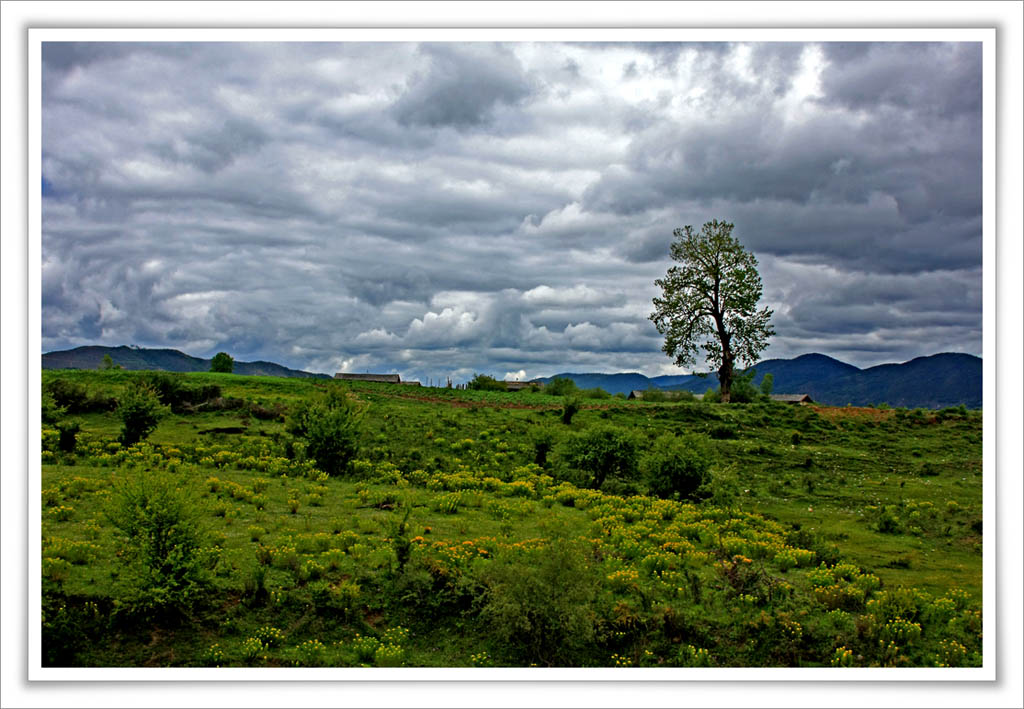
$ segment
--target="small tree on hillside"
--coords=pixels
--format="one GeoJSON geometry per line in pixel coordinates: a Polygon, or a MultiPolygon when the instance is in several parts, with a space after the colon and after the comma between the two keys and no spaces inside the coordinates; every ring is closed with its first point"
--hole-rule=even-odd
{"type": "Polygon", "coordinates": [[[228,373],[232,373],[233,371],[234,360],[230,355],[224,352],[220,352],[215,355],[211,361],[210,372],[228,373]]]}
{"type": "Polygon", "coordinates": [[[729,403],[735,363],[755,364],[759,353],[765,349],[774,331],[770,323],[772,312],[769,308],[755,309],[762,294],[762,282],[757,270],[757,260],[731,235],[734,224],[714,220],[704,224],[699,234],[690,225],[674,231],[675,240],[670,247],[671,258],[680,264],[669,269],[665,277],[654,282],[662,288],[662,296],[653,298],[655,309],[650,318],[665,339],[663,349],[681,368],[696,364],[698,349],[704,349],[706,360],[718,368],[722,401],[729,403]]]}
{"type": "Polygon", "coordinates": [[[607,424],[593,426],[579,433],[569,436],[561,446],[560,455],[569,466],[590,477],[585,483],[592,489],[599,489],[609,476],[618,475],[630,478],[635,475],[638,441],[631,431],[607,424]]]}
{"type": "Polygon", "coordinates": [[[323,398],[318,400],[302,401],[288,420],[286,428],[288,432],[305,440],[307,455],[315,461],[318,468],[329,475],[344,475],[358,452],[361,423],[363,411],[348,398],[344,390],[332,386],[323,398]]]}
{"type": "Polygon", "coordinates": [[[161,419],[169,412],[169,408],[161,404],[158,394],[153,388],[143,381],[138,381],[133,385],[127,388],[118,401],[117,412],[122,421],[122,425],[119,441],[125,446],[131,446],[145,438],[154,430],[161,419]]]}

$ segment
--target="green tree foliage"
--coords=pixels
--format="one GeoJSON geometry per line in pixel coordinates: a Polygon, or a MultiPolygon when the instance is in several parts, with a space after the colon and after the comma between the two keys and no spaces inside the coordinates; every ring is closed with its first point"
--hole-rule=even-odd
{"type": "Polygon", "coordinates": [[[665,402],[668,398],[665,391],[652,387],[643,392],[642,400],[646,402],[665,402]]]}
{"type": "Polygon", "coordinates": [[[487,375],[477,374],[471,381],[467,383],[467,388],[471,390],[492,391],[507,391],[507,385],[504,381],[498,380],[487,375]]]}
{"type": "Polygon", "coordinates": [[[44,390],[41,395],[41,422],[47,424],[53,424],[60,420],[66,413],[66,408],[58,405],[53,395],[48,391],[44,390]]]}
{"type": "Polygon", "coordinates": [[[656,439],[640,462],[640,471],[650,494],[665,498],[673,498],[683,500],[696,498],[701,488],[710,482],[710,472],[712,457],[709,447],[701,437],[694,435],[676,437],[669,433],[656,439]]]}
{"type": "Polygon", "coordinates": [[[761,390],[753,385],[753,380],[756,374],[755,370],[749,368],[749,370],[738,372],[734,374],[730,395],[730,401],[734,403],[751,403],[761,400],[763,397],[761,390]]]}
{"type": "Polygon", "coordinates": [[[140,377],[139,381],[144,383],[156,392],[162,404],[168,405],[173,413],[185,413],[190,412],[199,405],[221,397],[221,388],[215,384],[190,383],[186,375],[179,373],[155,372],[149,372],[140,377]]]}
{"type": "Polygon", "coordinates": [[[760,385],[760,390],[763,397],[768,398],[772,394],[774,382],[773,381],[773,376],[771,373],[767,373],[763,378],[760,385]]]}
{"type": "Polygon", "coordinates": [[[566,378],[555,378],[546,384],[543,390],[545,394],[555,396],[568,396],[578,392],[578,388],[576,384],[573,380],[566,378]]]}
{"type": "Polygon", "coordinates": [[[579,411],[582,405],[581,400],[578,394],[565,395],[561,418],[563,424],[570,425],[573,418],[579,411]]]}
{"type": "Polygon", "coordinates": [[[524,665],[559,666],[578,665],[589,660],[594,648],[596,612],[594,606],[601,582],[596,565],[588,559],[587,550],[581,543],[558,539],[541,548],[525,549],[516,553],[509,551],[481,569],[480,576],[485,591],[481,617],[513,662],[524,665]]]}
{"type": "Polygon", "coordinates": [[[122,422],[122,426],[119,441],[125,446],[131,446],[147,437],[156,427],[161,419],[169,413],[169,407],[163,406],[155,389],[144,382],[138,381],[126,389],[119,400],[117,411],[122,422]]]}
{"type": "Polygon", "coordinates": [[[124,537],[125,560],[128,565],[125,596],[132,610],[139,613],[165,616],[188,612],[205,592],[210,583],[209,556],[203,549],[203,534],[200,524],[201,505],[199,496],[181,477],[158,471],[142,471],[125,477],[115,485],[104,515],[124,537]]]}
{"type": "Polygon", "coordinates": [[[303,401],[293,413],[287,423],[288,432],[305,440],[307,455],[315,461],[318,468],[329,475],[341,475],[347,472],[350,464],[357,454],[363,412],[349,399],[344,390],[332,386],[321,399],[303,401]]]}
{"type": "Polygon", "coordinates": [[[694,366],[701,348],[707,361],[717,368],[723,402],[729,403],[735,363],[754,364],[774,333],[770,320],[772,312],[769,308],[756,309],[762,294],[762,282],[757,270],[757,260],[732,236],[733,224],[715,220],[704,224],[699,234],[690,225],[674,231],[675,240],[670,247],[671,258],[680,264],[671,267],[664,278],[654,281],[662,290],[662,295],[653,299],[655,309],[650,318],[665,339],[663,349],[681,367],[694,366]]]}
{"type": "Polygon", "coordinates": [[[77,444],[77,435],[81,429],[81,422],[74,419],[65,419],[55,424],[59,434],[58,446],[61,451],[67,453],[74,452],[77,444]]]}
{"type": "Polygon", "coordinates": [[[219,352],[212,358],[210,372],[231,373],[233,372],[234,360],[230,355],[224,352],[219,352]]]}
{"type": "Polygon", "coordinates": [[[635,437],[630,431],[608,424],[598,424],[568,437],[561,446],[561,457],[571,467],[589,476],[588,486],[598,490],[609,476],[616,475],[631,478],[636,471],[637,442],[635,437]]]}

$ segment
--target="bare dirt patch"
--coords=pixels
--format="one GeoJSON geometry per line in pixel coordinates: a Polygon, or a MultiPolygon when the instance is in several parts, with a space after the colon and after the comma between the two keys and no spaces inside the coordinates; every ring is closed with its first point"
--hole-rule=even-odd
{"type": "Polygon", "coordinates": [[[834,422],[845,419],[859,419],[875,421],[883,421],[892,417],[895,412],[890,409],[881,409],[870,407],[832,407],[815,405],[811,407],[817,414],[834,422]]]}

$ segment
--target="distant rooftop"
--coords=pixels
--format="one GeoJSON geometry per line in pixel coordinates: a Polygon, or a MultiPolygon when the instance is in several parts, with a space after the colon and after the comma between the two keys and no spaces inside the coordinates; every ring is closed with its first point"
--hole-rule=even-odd
{"type": "Polygon", "coordinates": [[[774,401],[786,403],[814,403],[813,399],[808,394],[773,394],[769,397],[774,401]]]}
{"type": "Polygon", "coordinates": [[[401,384],[400,374],[376,374],[366,373],[362,374],[356,373],[336,373],[333,378],[350,381],[356,381],[401,384]]]}

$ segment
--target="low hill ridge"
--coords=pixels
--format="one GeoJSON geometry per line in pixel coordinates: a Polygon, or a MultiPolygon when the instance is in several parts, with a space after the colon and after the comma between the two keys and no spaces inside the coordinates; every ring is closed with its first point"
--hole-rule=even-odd
{"type": "MultiPolygon", "coordinates": [[[[104,355],[109,355],[115,364],[127,370],[151,370],[177,372],[204,372],[210,370],[211,360],[191,356],[174,349],[154,349],[123,346],[116,347],[100,346],[81,346],[74,349],[50,352],[42,355],[42,369],[96,369],[102,366],[104,355]]],[[[233,373],[247,375],[307,378],[330,378],[328,374],[313,373],[288,368],[272,362],[262,361],[249,362],[235,361],[233,373]]]]}
{"type": "MultiPolygon", "coordinates": [[[[919,408],[943,408],[962,404],[970,408],[980,408],[982,404],[982,360],[976,356],[960,353],[943,353],[915,358],[903,363],[885,364],[863,369],[819,353],[809,353],[790,359],[768,359],[755,365],[755,385],[759,385],[765,374],[772,374],[774,393],[807,393],[817,402],[833,406],[885,404],[896,407],[919,408]]],[[[718,386],[717,375],[666,375],[650,378],[640,374],[564,373],[540,379],[547,382],[556,377],[569,378],[582,388],[600,387],[613,394],[653,388],[701,393],[718,386]]]]}

